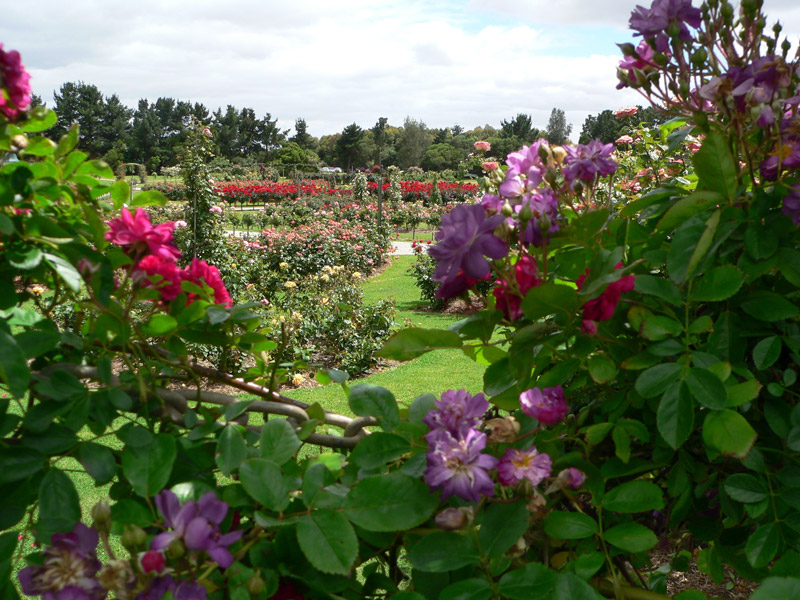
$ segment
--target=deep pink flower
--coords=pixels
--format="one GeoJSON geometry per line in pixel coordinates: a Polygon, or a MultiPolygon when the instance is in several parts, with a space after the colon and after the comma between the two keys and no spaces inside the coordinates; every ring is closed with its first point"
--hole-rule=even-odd
{"type": "Polygon", "coordinates": [[[172,235],[175,225],[170,222],[153,226],[146,211],[137,208],[133,216],[127,208],[123,208],[120,217],[107,222],[110,228],[105,234],[105,239],[115,244],[125,247],[127,253],[136,261],[148,254],[153,254],[166,261],[176,262],[181,253],[172,241],[172,235]]]}
{"type": "Polygon", "coordinates": [[[555,387],[545,388],[532,388],[520,394],[520,402],[523,413],[538,420],[542,424],[550,426],[557,424],[565,418],[568,408],[566,404],[562,387],[560,385],[555,387]]]}
{"type": "Polygon", "coordinates": [[[497,287],[494,288],[493,293],[497,301],[497,307],[502,310],[506,318],[511,321],[515,321],[522,316],[521,303],[527,292],[533,287],[542,283],[538,276],[538,265],[534,257],[525,254],[517,263],[515,267],[515,277],[519,293],[504,280],[498,280],[497,287]]]}
{"type": "Polygon", "coordinates": [[[508,449],[497,466],[498,480],[502,485],[508,487],[516,484],[525,479],[531,482],[534,487],[551,474],[552,463],[549,455],[538,452],[534,446],[528,450],[508,449]]]}
{"type": "MultiPolygon", "coordinates": [[[[635,275],[628,275],[608,285],[601,295],[597,298],[586,302],[583,307],[583,319],[593,321],[604,321],[610,319],[613,315],[622,293],[634,290],[635,275]]],[[[588,267],[585,274],[580,276],[576,281],[577,289],[581,290],[584,282],[589,272],[588,267]]],[[[618,263],[615,268],[622,269],[622,263],[618,263]]]]}
{"type": "Polygon", "coordinates": [[[137,264],[133,272],[134,277],[142,277],[146,276],[150,281],[147,287],[153,287],[159,291],[163,299],[168,302],[175,299],[181,292],[181,283],[186,277],[186,273],[182,270],[173,262],[164,260],[158,256],[150,254],[144,257],[137,264]]]}
{"type": "Polygon", "coordinates": [[[143,554],[140,560],[140,564],[143,572],[145,573],[154,572],[158,574],[162,573],[166,565],[166,561],[164,556],[161,552],[154,550],[149,550],[143,554]]]}
{"type": "Polygon", "coordinates": [[[28,109],[31,102],[31,87],[29,83],[30,77],[22,64],[19,52],[15,51],[4,51],[2,43],[0,43],[0,112],[12,120],[16,119],[20,112],[28,109]]]}
{"type": "MultiPolygon", "coordinates": [[[[233,302],[223,282],[218,268],[198,259],[194,258],[191,265],[186,272],[186,279],[199,284],[202,281],[213,290],[215,303],[230,307],[233,302]]],[[[190,301],[196,296],[192,294],[189,294],[190,301]]]]}

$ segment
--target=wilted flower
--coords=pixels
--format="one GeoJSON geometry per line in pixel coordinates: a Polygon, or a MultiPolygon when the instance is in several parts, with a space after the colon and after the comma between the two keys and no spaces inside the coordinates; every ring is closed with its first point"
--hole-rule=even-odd
{"type": "Polygon", "coordinates": [[[635,115],[638,111],[638,106],[623,106],[614,111],[615,118],[620,119],[631,116],[635,115]]]}
{"type": "Polygon", "coordinates": [[[489,151],[491,149],[491,145],[490,142],[486,141],[476,141],[473,145],[476,150],[483,152],[489,151]]]}
{"type": "Polygon", "coordinates": [[[164,490],[155,497],[156,505],[164,518],[165,525],[172,530],[158,534],[151,542],[151,550],[161,550],[166,548],[176,540],[181,540],[189,551],[204,551],[223,568],[229,567],[233,562],[233,557],[227,547],[241,538],[243,532],[238,530],[223,534],[219,531],[219,525],[224,519],[228,510],[228,504],[219,500],[213,492],[208,492],[197,501],[189,500],[181,506],[177,496],[169,490],[164,490]]]}
{"type": "Polygon", "coordinates": [[[556,479],[565,486],[575,490],[579,489],[585,481],[586,477],[585,473],[573,467],[560,471],[556,479]]]}
{"type": "Polygon", "coordinates": [[[513,443],[520,431],[520,423],[512,416],[508,416],[504,418],[496,418],[486,421],[485,426],[489,430],[488,443],[513,443]]]}
{"type": "Polygon", "coordinates": [[[482,392],[472,396],[465,388],[458,390],[448,390],[442,393],[441,398],[435,403],[436,407],[428,412],[423,421],[432,432],[441,429],[448,431],[455,435],[463,433],[479,424],[483,416],[489,408],[489,404],[482,392]]]}
{"type": "Polygon", "coordinates": [[[447,531],[454,531],[462,529],[472,524],[474,520],[474,515],[475,511],[473,506],[465,507],[450,507],[443,510],[435,516],[434,522],[438,528],[447,531]]]}
{"type": "Polygon", "coordinates": [[[165,261],[175,262],[180,256],[180,251],[172,242],[172,233],[176,224],[169,222],[153,226],[146,211],[137,208],[133,215],[127,208],[123,208],[120,217],[107,222],[110,228],[105,234],[105,240],[124,247],[126,252],[136,261],[149,254],[154,255],[165,261]]]}
{"type": "Polygon", "coordinates": [[[462,269],[467,277],[479,280],[489,274],[490,268],[486,257],[497,259],[504,257],[508,251],[507,244],[493,234],[493,230],[503,222],[502,215],[494,215],[487,218],[483,206],[460,204],[442,218],[441,228],[436,237],[438,243],[429,249],[429,254],[438,261],[433,277],[441,283],[454,280],[462,269]]]}
{"type": "Polygon", "coordinates": [[[515,485],[524,479],[529,481],[534,486],[538,485],[541,481],[550,475],[552,464],[549,455],[538,452],[534,446],[527,450],[508,449],[497,466],[498,480],[504,486],[510,486],[515,485]]]}
{"type": "Polygon", "coordinates": [[[294,386],[299,386],[305,381],[305,377],[301,374],[299,373],[295,373],[297,374],[294,374],[291,381],[294,386]]]}
{"type": "Polygon", "coordinates": [[[99,541],[98,532],[79,522],[75,526],[70,534],[57,533],[52,536],[51,544],[42,551],[43,559],[41,564],[29,566],[19,571],[17,576],[24,594],[31,596],[42,596],[44,600],[91,600],[104,598],[107,592],[95,577],[101,566],[96,554],[96,548],[99,541]]]}
{"type": "Polygon", "coordinates": [[[117,599],[123,600],[128,599],[136,583],[136,578],[129,560],[111,560],[99,570],[96,576],[99,583],[106,589],[113,592],[117,599]]]}
{"type": "Polygon", "coordinates": [[[195,582],[185,581],[177,582],[170,574],[155,578],[151,583],[149,589],[137,595],[133,600],[161,600],[168,592],[172,592],[172,597],[176,600],[205,600],[207,595],[206,589],[200,584],[195,582]]]}
{"type": "Polygon", "coordinates": [[[562,387],[560,385],[555,387],[545,388],[532,388],[520,394],[520,402],[522,411],[527,415],[538,420],[542,424],[551,426],[556,424],[563,420],[566,415],[568,408],[566,404],[562,387]]]}
{"type": "Polygon", "coordinates": [[[457,438],[444,430],[439,430],[437,437],[429,449],[427,456],[428,466],[425,472],[424,479],[431,489],[441,489],[443,501],[454,495],[468,501],[478,502],[481,496],[491,496],[494,492],[494,484],[487,471],[495,467],[498,461],[495,457],[481,452],[486,447],[486,435],[474,429],[469,429],[463,437],[457,438]]]}

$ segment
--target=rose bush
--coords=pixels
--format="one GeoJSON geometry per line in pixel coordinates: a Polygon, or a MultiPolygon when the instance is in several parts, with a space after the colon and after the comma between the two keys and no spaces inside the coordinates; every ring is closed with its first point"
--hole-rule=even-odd
{"type": "MultiPolygon", "coordinates": [[[[444,217],[433,255],[440,297],[462,294],[487,280],[486,309],[444,331],[411,329],[395,334],[380,354],[404,361],[441,348],[460,349],[487,366],[482,394],[463,390],[398,399],[382,387],[349,384],[341,371],[320,372],[319,380],[341,383],[354,419],[291,400],[278,391],[272,341],[251,304],[227,307],[212,268],[178,268],[168,227],[144,223],[134,210],[166,199],[149,192],[132,197],[130,218],[116,215],[131,196],[125,182],[104,183],[109,168],[76,151],[76,129],[54,144],[40,135],[56,118],[44,109],[4,116],[0,147],[24,159],[0,166],[0,376],[9,396],[3,399],[0,453],[0,559],[3,594],[15,598],[14,568],[23,593],[51,598],[161,598],[330,597],[570,599],[657,598],[666,592],[666,572],[684,570],[695,553],[698,567],[720,581],[726,572],[760,583],[754,600],[799,596],[800,526],[796,371],[799,353],[798,102],[800,72],[777,28],[769,32],[757,1],[745,3],[739,14],[724,0],[694,8],[687,0],[657,0],[649,7],[636,7],[630,23],[645,45],[625,45],[619,80],[674,115],[663,159],[679,136],[691,135],[702,144],[681,173],[660,175],[641,196],[610,181],[619,169],[613,148],[595,142],[564,150],[540,141],[511,154],[485,177],[481,204],[460,204],[444,217]],[[241,350],[253,365],[233,375],[198,365],[186,348],[194,343],[241,350]],[[108,505],[94,506],[91,529],[84,523],[67,456],[99,484],[111,483],[108,505]],[[250,402],[202,389],[202,377],[258,395],[250,402]],[[73,324],[59,327],[51,315],[65,301],[80,307],[73,324]],[[655,569],[649,553],[660,541],[671,560],[655,569]],[[19,531],[33,534],[40,546],[29,553],[19,543],[19,531]],[[118,535],[128,554],[117,557],[107,540],[118,535]],[[253,411],[273,417],[250,423],[253,411]],[[307,452],[309,444],[336,449],[307,452]]],[[[688,589],[681,598],[705,596],[688,589]]]]}

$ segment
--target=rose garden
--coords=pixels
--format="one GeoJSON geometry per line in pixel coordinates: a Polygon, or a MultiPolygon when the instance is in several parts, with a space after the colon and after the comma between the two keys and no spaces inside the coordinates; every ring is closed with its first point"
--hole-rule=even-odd
{"type": "Polygon", "coordinates": [[[51,600],[375,598],[398,600],[541,600],[750,598],[761,600],[800,598],[800,321],[800,55],[754,0],[735,7],[725,1],[657,0],[630,15],[633,43],[620,44],[619,87],[634,88],[665,117],[659,127],[640,122],[635,106],[616,111],[626,130],[614,143],[550,144],[542,138],[501,157],[482,139],[473,145],[482,176],[474,182],[419,179],[391,168],[344,179],[213,179],[211,166],[214,131],[192,119],[181,155],[180,179],[136,189],[81,149],[77,127],[54,141],[47,137],[58,116],[31,103],[31,87],[19,52],[0,49],[0,596],[51,600]],[[413,282],[416,313],[385,297],[395,273],[413,282]],[[418,254],[387,267],[393,230],[407,230],[418,254]],[[436,231],[434,243],[417,243],[417,229],[436,231]],[[395,378],[384,388],[375,375],[395,378]]]}

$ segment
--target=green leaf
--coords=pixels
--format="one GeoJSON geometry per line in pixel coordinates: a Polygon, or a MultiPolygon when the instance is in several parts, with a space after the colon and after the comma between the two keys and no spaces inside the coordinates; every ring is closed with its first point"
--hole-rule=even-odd
{"type": "Polygon", "coordinates": [[[774,322],[796,318],[798,311],[798,307],[794,303],[782,296],[776,293],[765,291],[759,291],[748,294],[744,300],[740,304],[741,308],[749,315],[759,320],[767,322],[774,322]]]}
{"type": "Polygon", "coordinates": [[[796,577],[768,577],[762,581],[757,590],[750,596],[750,600],[779,600],[777,599],[794,600],[800,597],[800,578],[796,577]]]}
{"type": "Polygon", "coordinates": [[[124,180],[117,180],[109,189],[109,191],[114,203],[115,210],[122,209],[123,205],[129,202],[131,198],[131,189],[129,184],[124,180]]]}
{"type": "Polygon", "coordinates": [[[368,384],[358,384],[350,388],[348,403],[352,411],[359,416],[371,416],[377,418],[384,430],[391,431],[399,424],[399,413],[396,400],[390,391],[382,387],[368,384]]]}
{"type": "Polygon", "coordinates": [[[170,435],[161,434],[154,436],[150,444],[139,446],[127,445],[123,451],[121,460],[123,473],[130,483],[137,494],[143,497],[151,497],[163,489],[168,482],[177,454],[176,439],[170,435]]]}
{"type": "Polygon", "coordinates": [[[12,250],[6,250],[4,253],[10,265],[18,269],[27,270],[31,270],[37,267],[41,262],[44,255],[40,249],[35,246],[30,245],[12,250]]]}
{"type": "Polygon", "coordinates": [[[738,292],[744,279],[744,274],[733,265],[726,265],[714,268],[693,281],[690,298],[693,302],[720,301],[728,299],[738,292]]]}
{"type": "Polygon", "coordinates": [[[673,283],[667,279],[662,278],[649,275],[637,275],[635,281],[634,288],[638,292],[656,297],[679,307],[682,303],[682,298],[678,287],[673,283]]]}
{"type": "Polygon", "coordinates": [[[274,511],[283,511],[289,504],[289,490],[284,480],[279,466],[272,461],[262,458],[253,458],[243,462],[240,466],[239,473],[241,482],[249,496],[268,509],[274,511]]]}
{"type": "Polygon", "coordinates": [[[752,475],[744,473],[738,473],[730,476],[725,480],[724,488],[727,494],[734,500],[744,503],[755,503],[765,499],[769,496],[762,482],[752,475]]]}
{"type": "Polygon", "coordinates": [[[604,600],[602,596],[591,586],[572,573],[562,573],[557,576],[553,592],[548,600],[604,600]]]}
{"type": "Polygon", "coordinates": [[[757,399],[763,386],[757,379],[752,379],[727,387],[728,400],[727,405],[728,408],[739,406],[743,404],[757,399]]]}
{"type": "Polygon", "coordinates": [[[348,496],[345,505],[346,510],[345,515],[356,525],[370,531],[398,531],[415,527],[429,518],[438,505],[438,496],[430,493],[427,485],[419,479],[398,473],[393,473],[364,478],[355,485],[348,496]]]}
{"type": "Polygon", "coordinates": [[[57,115],[53,110],[45,109],[44,114],[31,114],[36,109],[32,109],[27,120],[20,124],[20,127],[23,132],[30,133],[45,131],[57,123],[57,115]]]}
{"type": "Polygon", "coordinates": [[[46,458],[44,454],[32,448],[4,448],[0,447],[0,465],[2,465],[2,469],[0,469],[0,484],[10,483],[24,479],[44,469],[46,462],[46,458]]]}
{"type": "Polygon", "coordinates": [[[10,392],[15,398],[20,399],[23,397],[30,383],[30,371],[25,353],[19,346],[13,336],[0,328],[0,379],[7,385],[10,392]]]}
{"type": "Polygon", "coordinates": [[[39,489],[39,521],[40,534],[46,537],[53,533],[70,531],[81,518],[80,500],[76,489],[70,477],[58,469],[50,469],[43,478],[39,489]]]}
{"type": "Polygon", "coordinates": [[[236,470],[239,466],[248,456],[246,444],[238,425],[232,424],[228,424],[223,429],[217,441],[215,457],[216,463],[223,475],[229,475],[236,470]]]}
{"type": "Polygon", "coordinates": [[[724,408],[728,400],[726,388],[720,379],[713,373],[707,369],[697,368],[693,368],[688,371],[685,381],[694,399],[700,404],[708,408],[716,410],[724,408]]]}
{"type": "Polygon", "coordinates": [[[314,568],[325,573],[348,575],[356,560],[358,553],[358,539],[352,526],[346,518],[333,510],[325,509],[317,509],[309,515],[303,516],[297,524],[296,531],[298,543],[305,556],[314,568]]]}
{"type": "Polygon", "coordinates": [[[132,209],[140,207],[153,206],[166,206],[168,203],[168,198],[162,193],[156,190],[149,190],[135,193],[130,203],[130,208],[132,209]]]}
{"type": "Polygon", "coordinates": [[[114,525],[133,524],[143,527],[151,526],[153,522],[153,516],[147,506],[133,499],[125,498],[117,502],[111,506],[111,517],[114,525]]]}
{"type": "Polygon", "coordinates": [[[631,451],[631,443],[630,436],[626,430],[618,425],[615,425],[612,430],[612,439],[615,445],[615,454],[622,462],[626,464],[630,461],[631,451]]]}
{"type": "Polygon", "coordinates": [[[657,412],[657,427],[661,436],[672,448],[677,450],[688,438],[692,432],[694,421],[694,408],[691,396],[685,383],[677,382],[670,385],[661,397],[657,412]]]}
{"type": "Polygon", "coordinates": [[[689,265],[693,258],[706,228],[706,223],[698,218],[693,218],[679,226],[672,239],[667,257],[667,267],[670,279],[678,285],[682,285],[690,271],[689,265]]]}
{"type": "Polygon", "coordinates": [[[668,232],[691,217],[707,210],[719,204],[724,200],[718,192],[712,191],[697,191],[680,199],[668,209],[656,226],[656,230],[668,232]]]}
{"type": "Polygon", "coordinates": [[[116,472],[116,461],[113,453],[107,446],[91,442],[81,444],[78,455],[80,461],[83,466],[91,477],[95,480],[96,484],[101,485],[108,483],[113,479],[116,472]]]}
{"type": "Polygon", "coordinates": [[[48,253],[44,253],[44,258],[53,268],[56,272],[72,291],[76,292],[80,289],[82,278],[78,271],[70,262],[59,256],[48,253]]]}
{"type": "Polygon", "coordinates": [[[664,503],[661,489],[653,483],[641,480],[634,480],[620,485],[607,492],[602,500],[602,506],[608,510],[621,513],[635,513],[663,509],[664,503]]]}
{"type": "Polygon", "coordinates": [[[148,322],[147,322],[142,325],[142,332],[149,337],[162,337],[173,331],[177,328],[177,322],[175,318],[167,314],[157,313],[152,315],[148,322]]]}
{"type": "Polygon", "coordinates": [[[709,412],[704,420],[702,435],[705,445],[709,448],[717,451],[724,455],[743,459],[748,455],[757,437],[756,432],[742,415],[730,409],[709,412]]]}
{"type": "Polygon", "coordinates": [[[653,341],[657,341],[680,335],[683,331],[683,326],[680,322],[668,317],[658,315],[654,315],[646,318],[642,324],[640,334],[646,339],[653,341]]]}
{"type": "Polygon", "coordinates": [[[495,503],[490,505],[484,513],[478,536],[480,547],[483,553],[490,558],[497,558],[505,554],[527,530],[530,516],[523,501],[510,504],[495,503]]]}
{"type": "Polygon", "coordinates": [[[738,187],[737,174],[737,164],[729,145],[728,141],[724,135],[716,131],[711,131],[704,140],[701,148],[691,157],[699,180],[698,187],[716,192],[722,196],[724,200],[731,202],[735,200],[738,187]]]}
{"type": "Polygon", "coordinates": [[[382,467],[410,451],[411,447],[408,441],[398,435],[380,432],[375,432],[359,441],[349,457],[349,461],[362,469],[370,470],[382,467]]]}
{"type": "Polygon", "coordinates": [[[779,359],[782,348],[781,338],[777,336],[770,336],[759,341],[753,349],[753,360],[757,369],[764,370],[770,367],[779,359]]]}
{"type": "Polygon", "coordinates": [[[780,532],[776,522],[770,522],[758,528],[750,537],[745,547],[745,554],[750,564],[755,568],[759,568],[767,566],[777,554],[780,543],[780,532]]]}
{"type": "Polygon", "coordinates": [[[679,379],[682,368],[680,364],[676,363],[664,363],[650,368],[642,372],[637,379],[635,385],[636,391],[642,396],[646,398],[650,398],[664,393],[667,387],[679,379]]]}
{"type": "Polygon", "coordinates": [[[615,526],[603,532],[603,538],[608,542],[620,549],[633,553],[645,552],[656,545],[658,541],[657,536],[648,528],[642,525],[635,523],[624,523],[615,526]]]}
{"type": "Polygon", "coordinates": [[[523,568],[508,572],[501,577],[497,588],[503,596],[516,600],[543,600],[548,597],[555,583],[555,573],[541,564],[533,562],[526,564],[523,568]]]}
{"type": "Polygon", "coordinates": [[[588,368],[591,378],[598,384],[608,383],[616,378],[618,370],[616,365],[610,357],[602,354],[594,354],[588,358],[588,368]]]}
{"type": "Polygon", "coordinates": [[[546,283],[529,290],[522,302],[522,308],[526,317],[535,320],[553,314],[560,313],[568,315],[574,314],[580,306],[581,301],[576,290],[568,286],[552,283],[546,283]]]}
{"type": "Polygon", "coordinates": [[[296,434],[293,428],[286,419],[275,418],[267,421],[262,428],[260,443],[260,453],[261,457],[271,460],[276,464],[281,465],[291,459],[300,447],[301,443],[296,434]]]}
{"type": "Polygon", "coordinates": [[[414,567],[427,572],[445,572],[480,563],[480,555],[473,541],[469,537],[450,532],[436,531],[425,536],[408,551],[408,558],[414,567]]]}
{"type": "Polygon", "coordinates": [[[592,536],[598,532],[598,526],[594,519],[586,514],[560,511],[553,511],[546,516],[544,524],[544,529],[548,536],[557,539],[581,539],[592,536]]]}
{"type": "Polygon", "coordinates": [[[491,584],[486,579],[478,578],[471,578],[458,581],[446,587],[440,594],[438,600],[489,600],[493,595],[491,584]]]}
{"type": "Polygon", "coordinates": [[[375,356],[401,361],[407,361],[433,350],[451,348],[462,348],[462,340],[457,333],[450,331],[435,329],[409,328],[400,331],[391,336],[380,350],[379,349],[375,356]]]}
{"type": "Polygon", "coordinates": [[[28,144],[24,151],[24,155],[35,156],[48,156],[53,154],[56,148],[56,144],[51,140],[45,137],[39,136],[29,138],[28,144]]]}

